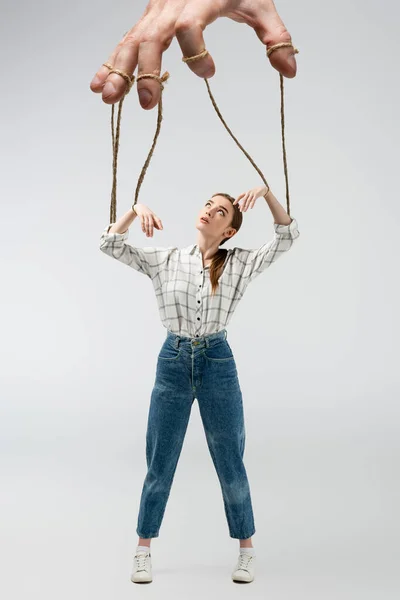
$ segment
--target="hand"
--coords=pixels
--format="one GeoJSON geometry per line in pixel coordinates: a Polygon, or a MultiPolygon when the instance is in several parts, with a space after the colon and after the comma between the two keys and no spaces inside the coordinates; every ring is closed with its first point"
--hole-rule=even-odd
{"type": "Polygon", "coordinates": [[[255,188],[254,188],[249,191],[245,193],[240,194],[237,199],[233,202],[233,206],[234,205],[240,202],[238,201],[243,198],[241,205],[239,205],[239,209],[243,212],[247,211],[248,208],[253,208],[255,204],[256,199],[262,196],[266,193],[266,186],[260,186],[255,188]]]}
{"type": "Polygon", "coordinates": [[[142,231],[146,233],[147,237],[153,237],[153,227],[160,230],[164,228],[163,227],[161,220],[157,217],[153,211],[143,204],[139,203],[135,203],[135,211],[141,221],[142,231]]]}
{"type": "MultiPolygon", "coordinates": [[[[280,42],[291,42],[291,37],[277,11],[273,0],[175,0],[148,0],[147,7],[138,22],[126,33],[105,62],[109,62],[115,68],[132,75],[138,66],[138,74],[147,73],[161,74],[163,52],[168,49],[175,35],[184,56],[192,56],[198,54],[206,47],[202,31],[219,17],[226,17],[240,23],[244,23],[252,27],[260,41],[268,48],[280,42]]],[[[107,67],[101,66],[90,85],[91,90],[96,93],[102,92],[102,100],[107,104],[113,104],[120,100],[126,91],[126,81],[116,73],[109,74],[107,67]]],[[[297,67],[292,47],[283,47],[270,54],[270,64],[287,78],[295,78],[297,67]]],[[[156,80],[145,78],[136,82],[141,106],[147,109],[152,109],[158,104],[160,97],[160,84],[156,80]]],[[[215,74],[215,65],[210,53],[203,58],[186,64],[198,77],[209,78],[215,74]]]]}

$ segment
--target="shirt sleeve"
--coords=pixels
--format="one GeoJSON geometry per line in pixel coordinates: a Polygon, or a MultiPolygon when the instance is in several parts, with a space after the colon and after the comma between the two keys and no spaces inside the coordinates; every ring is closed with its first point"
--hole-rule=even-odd
{"type": "Polygon", "coordinates": [[[114,258],[153,279],[163,268],[170,255],[174,251],[174,247],[137,247],[126,243],[129,233],[129,229],[122,233],[108,233],[109,229],[115,223],[110,223],[103,231],[100,238],[100,250],[111,257],[114,258]]]}
{"type": "Polygon", "coordinates": [[[273,239],[265,243],[256,249],[251,249],[235,248],[235,255],[241,267],[241,273],[246,285],[252,281],[281,256],[291,248],[294,242],[300,235],[297,221],[293,218],[290,224],[286,225],[278,224],[274,223],[274,235],[273,239]]]}

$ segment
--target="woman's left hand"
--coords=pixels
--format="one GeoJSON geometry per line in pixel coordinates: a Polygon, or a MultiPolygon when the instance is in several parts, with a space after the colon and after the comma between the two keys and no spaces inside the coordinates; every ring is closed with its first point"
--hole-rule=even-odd
{"type": "Polygon", "coordinates": [[[237,204],[243,197],[242,201],[238,208],[243,212],[247,211],[248,208],[253,208],[255,204],[257,198],[263,196],[266,190],[265,186],[261,186],[254,188],[245,193],[240,194],[237,199],[232,203],[237,204]]]}

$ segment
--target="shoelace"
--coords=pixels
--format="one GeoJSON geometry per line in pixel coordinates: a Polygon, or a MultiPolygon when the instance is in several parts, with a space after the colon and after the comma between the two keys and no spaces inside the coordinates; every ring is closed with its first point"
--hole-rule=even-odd
{"type": "Polygon", "coordinates": [[[240,569],[244,570],[248,570],[248,566],[253,556],[246,553],[240,553],[239,557],[238,566],[237,568],[240,569]]]}
{"type": "Polygon", "coordinates": [[[146,566],[148,556],[149,558],[149,553],[145,552],[139,552],[134,557],[137,564],[137,571],[147,571],[146,566]]]}

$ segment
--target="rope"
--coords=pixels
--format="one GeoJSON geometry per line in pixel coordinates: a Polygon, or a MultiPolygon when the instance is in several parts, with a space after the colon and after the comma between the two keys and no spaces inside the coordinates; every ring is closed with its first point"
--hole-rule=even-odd
{"type": "MultiPolygon", "coordinates": [[[[103,63],[110,71],[110,73],[116,73],[122,76],[127,82],[127,88],[124,95],[119,102],[116,129],[114,121],[114,104],[112,104],[111,111],[111,124],[113,157],[112,170],[113,180],[112,185],[110,211],[110,223],[116,222],[117,164],[120,134],[120,127],[123,103],[126,96],[130,91],[135,81],[135,76],[113,68],[110,63],[103,63]]],[[[153,74],[145,74],[139,75],[136,79],[136,82],[143,78],[152,78],[160,82],[161,90],[160,99],[158,105],[158,113],[156,130],[150,150],[139,177],[136,187],[134,201],[132,205],[132,209],[137,202],[141,186],[155,148],[160,131],[163,117],[163,93],[164,87],[163,83],[167,81],[170,75],[167,71],[161,77],[153,74]]],[[[281,109],[281,123],[282,145],[283,160],[285,177],[286,191],[287,214],[290,216],[290,203],[286,147],[285,143],[284,94],[284,90],[283,75],[279,73],[280,77],[281,109]]],[[[265,195],[266,196],[270,189],[266,179],[262,172],[248,153],[239,142],[230,129],[223,118],[211,91],[208,79],[204,78],[211,101],[221,121],[228,132],[259,174],[268,189],[265,195]]],[[[294,55],[300,51],[289,42],[284,42],[275,45],[269,48],[266,53],[268,57],[276,50],[283,47],[294,47],[294,55]]],[[[190,57],[183,57],[182,61],[186,63],[203,58],[209,52],[205,49],[197,55],[190,57]]]]}

